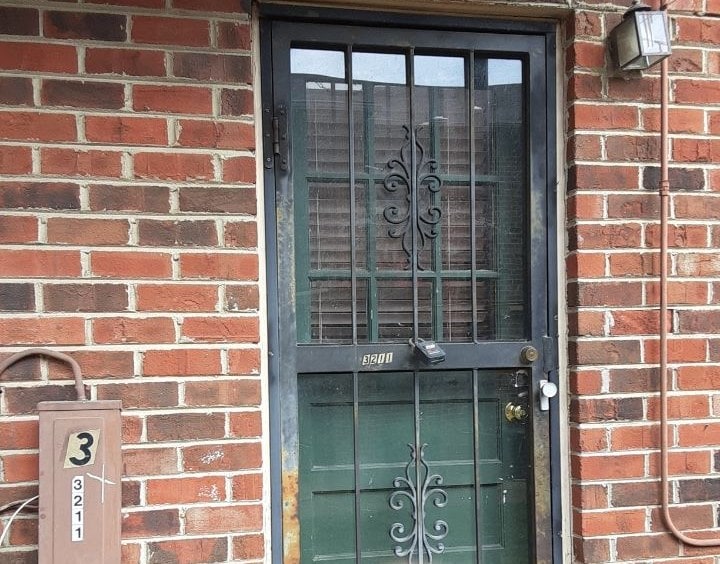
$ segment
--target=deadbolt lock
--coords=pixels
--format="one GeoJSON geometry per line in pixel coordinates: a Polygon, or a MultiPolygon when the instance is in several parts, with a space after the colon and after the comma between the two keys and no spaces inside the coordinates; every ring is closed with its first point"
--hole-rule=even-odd
{"type": "Polygon", "coordinates": [[[510,422],[517,421],[522,421],[528,418],[528,413],[525,407],[521,405],[516,405],[512,403],[508,403],[505,407],[505,415],[506,419],[510,422]]]}
{"type": "Polygon", "coordinates": [[[526,346],[521,350],[520,355],[522,362],[527,363],[531,363],[536,361],[539,357],[538,351],[535,347],[531,346],[526,346]]]}

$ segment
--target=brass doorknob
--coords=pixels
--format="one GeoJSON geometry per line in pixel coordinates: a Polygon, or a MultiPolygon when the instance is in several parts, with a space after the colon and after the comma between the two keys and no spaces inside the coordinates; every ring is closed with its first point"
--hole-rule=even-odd
{"type": "Polygon", "coordinates": [[[520,350],[520,355],[522,362],[527,363],[531,363],[536,361],[539,357],[538,351],[535,347],[531,346],[526,346],[520,350]]]}
{"type": "Polygon", "coordinates": [[[508,403],[505,407],[505,415],[506,419],[510,422],[517,421],[522,421],[527,419],[528,415],[527,411],[524,406],[520,405],[516,405],[512,403],[508,403]]]}

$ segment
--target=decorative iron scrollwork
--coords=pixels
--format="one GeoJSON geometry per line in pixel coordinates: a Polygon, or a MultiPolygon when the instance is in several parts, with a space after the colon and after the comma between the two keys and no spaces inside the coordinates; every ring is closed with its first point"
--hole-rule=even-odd
{"type": "Polygon", "coordinates": [[[443,478],[438,474],[431,474],[425,459],[424,451],[427,444],[421,445],[418,456],[414,445],[410,444],[411,459],[406,467],[405,476],[396,477],[393,482],[394,487],[399,488],[390,495],[389,506],[395,510],[402,510],[408,502],[413,522],[412,528],[408,533],[404,524],[397,522],[392,525],[389,532],[392,540],[397,543],[393,551],[397,557],[408,557],[408,563],[412,564],[416,555],[421,563],[427,556],[427,562],[432,562],[433,555],[443,553],[446,547],[441,541],[448,535],[448,523],[443,520],[436,520],[432,525],[432,532],[426,528],[425,520],[427,503],[431,502],[438,508],[445,507],[448,499],[446,491],[440,488],[443,484],[443,478]],[[417,478],[417,485],[413,479],[413,473],[417,478]]]}
{"type": "Polygon", "coordinates": [[[413,253],[413,226],[415,226],[415,243],[414,256],[418,269],[424,270],[419,259],[427,241],[437,238],[439,232],[437,227],[442,215],[441,207],[433,204],[432,196],[427,210],[421,210],[418,204],[417,220],[412,220],[412,195],[414,189],[417,201],[422,187],[426,188],[431,196],[441,189],[442,181],[437,173],[438,163],[436,159],[428,158],[425,149],[417,139],[423,126],[416,126],[415,131],[415,178],[412,178],[411,139],[409,126],[403,126],[405,135],[399,158],[390,159],[387,164],[388,172],[384,179],[384,186],[390,192],[396,192],[404,186],[406,191],[404,204],[389,204],[383,211],[384,218],[394,226],[388,229],[388,235],[392,238],[401,239],[403,249],[408,258],[408,265],[412,265],[413,253]]]}

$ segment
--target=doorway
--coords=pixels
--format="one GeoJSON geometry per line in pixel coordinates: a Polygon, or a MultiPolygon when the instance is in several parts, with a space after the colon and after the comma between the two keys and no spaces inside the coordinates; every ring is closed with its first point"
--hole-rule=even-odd
{"type": "Polygon", "coordinates": [[[302,22],[279,19],[264,21],[262,54],[270,312],[272,435],[276,562],[530,563],[552,561],[553,511],[550,417],[555,373],[554,225],[550,209],[555,178],[549,165],[554,125],[548,117],[552,94],[548,84],[548,29],[461,31],[457,21],[445,27],[302,22]]]}

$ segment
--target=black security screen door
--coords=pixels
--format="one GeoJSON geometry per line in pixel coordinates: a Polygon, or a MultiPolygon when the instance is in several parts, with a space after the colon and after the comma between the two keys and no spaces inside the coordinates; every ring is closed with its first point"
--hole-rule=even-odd
{"type": "Polygon", "coordinates": [[[549,378],[548,284],[546,36],[456,32],[277,22],[265,25],[265,147],[268,178],[270,264],[274,277],[270,290],[277,331],[271,335],[275,488],[277,531],[276,561],[290,562],[531,563],[551,560],[549,425],[539,389],[549,378]]]}

